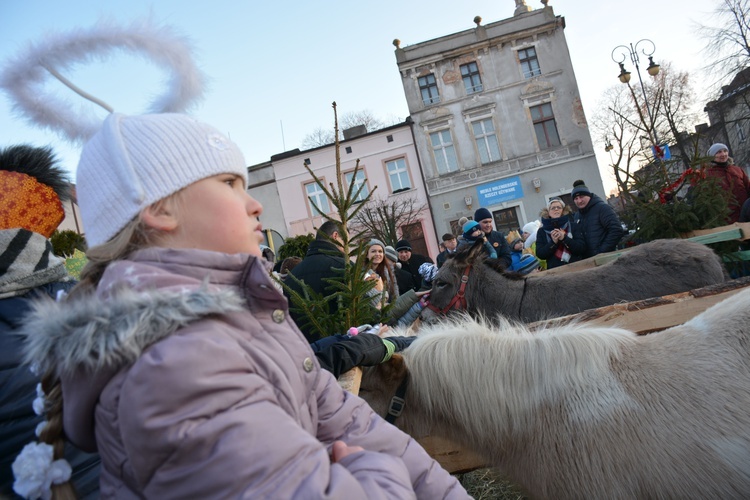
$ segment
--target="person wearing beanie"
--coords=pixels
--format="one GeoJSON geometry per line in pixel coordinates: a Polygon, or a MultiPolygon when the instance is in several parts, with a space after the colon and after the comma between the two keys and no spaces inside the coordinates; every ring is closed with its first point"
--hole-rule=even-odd
{"type": "Polygon", "coordinates": [[[516,269],[513,269],[519,273],[519,274],[526,275],[530,274],[539,270],[539,262],[537,258],[530,254],[524,254],[521,258],[516,269]]]}
{"type": "Polygon", "coordinates": [[[483,241],[483,247],[489,258],[496,259],[497,257],[497,253],[494,247],[490,244],[482,230],[481,225],[477,222],[472,220],[463,225],[463,243],[461,244],[461,248],[465,248],[473,245],[479,241],[483,241]]]}
{"type": "Polygon", "coordinates": [[[536,246],[537,232],[541,225],[540,221],[531,221],[523,226],[521,230],[521,237],[524,242],[524,252],[535,256],[539,261],[540,270],[546,270],[547,268],[546,262],[538,257],[536,253],[536,246]]]}
{"type": "Polygon", "coordinates": [[[442,235],[442,240],[444,247],[445,245],[445,250],[438,255],[436,259],[437,266],[438,270],[445,262],[449,256],[455,253],[458,243],[455,235],[451,233],[446,233],[442,235]]]}
{"type": "Polygon", "coordinates": [[[507,269],[512,265],[511,251],[504,234],[499,231],[493,230],[493,218],[491,213],[488,209],[481,207],[474,212],[474,221],[478,222],[485,236],[486,240],[492,247],[495,251],[497,258],[501,260],[505,265],[507,269]]]}
{"type": "Polygon", "coordinates": [[[365,264],[372,273],[374,278],[379,278],[383,281],[377,285],[382,289],[378,290],[378,286],[372,289],[378,293],[378,297],[382,295],[382,302],[381,307],[398,299],[399,295],[398,285],[393,266],[389,262],[385,254],[386,245],[380,240],[373,238],[369,242],[366,248],[365,264]]]}
{"type": "Polygon", "coordinates": [[[417,292],[422,286],[422,278],[418,270],[421,265],[426,262],[433,263],[432,259],[430,257],[418,254],[412,252],[412,247],[408,240],[404,239],[398,241],[395,249],[398,253],[402,269],[411,275],[413,284],[412,289],[417,292]]]}
{"type": "Polygon", "coordinates": [[[705,177],[715,179],[721,190],[727,197],[727,204],[730,212],[726,220],[727,224],[739,221],[742,205],[750,196],[750,180],[744,170],[733,163],[726,145],[721,143],[715,143],[708,149],[707,155],[711,160],[702,164],[702,169],[705,173],[705,177]]]}
{"type": "Polygon", "coordinates": [[[615,250],[620,240],[624,235],[625,231],[619,218],[613,208],[599,197],[591,192],[582,180],[578,180],[573,183],[571,194],[574,203],[578,209],[574,216],[574,223],[585,242],[586,246],[584,258],[615,250]]]}
{"type": "MultiPolygon", "coordinates": [[[[0,362],[3,368],[0,375],[0,498],[16,498],[13,489],[14,480],[12,464],[26,444],[34,440],[36,428],[45,420],[33,407],[41,377],[31,371],[24,361],[23,345],[17,332],[28,323],[24,317],[32,308],[32,303],[42,297],[56,298],[69,292],[76,283],[67,273],[63,259],[54,254],[49,238],[63,220],[65,213],[62,203],[70,198],[69,181],[51,149],[22,144],[0,149],[0,266],[0,362]]],[[[65,452],[65,458],[72,468],[72,481],[80,497],[99,497],[99,457],[69,446],[65,452]]]]}
{"type": "Polygon", "coordinates": [[[586,251],[586,244],[577,227],[573,222],[570,209],[561,198],[554,197],[540,213],[540,218],[542,225],[537,231],[535,249],[537,258],[545,260],[548,270],[557,267],[582,259],[586,251]]]}
{"type": "Polygon", "coordinates": [[[388,245],[385,249],[385,253],[387,258],[392,264],[400,296],[402,297],[410,291],[414,291],[417,286],[415,284],[411,273],[403,269],[400,261],[399,260],[399,255],[393,246],[388,245]]]}

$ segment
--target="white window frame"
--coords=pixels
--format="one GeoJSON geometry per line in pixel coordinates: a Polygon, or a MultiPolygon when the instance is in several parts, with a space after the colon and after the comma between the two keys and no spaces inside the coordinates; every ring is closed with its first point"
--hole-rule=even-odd
{"type": "Polygon", "coordinates": [[[422,101],[425,106],[438,103],[440,102],[440,95],[437,83],[437,79],[433,73],[429,73],[429,74],[421,76],[417,78],[417,82],[421,97],[422,101]],[[423,79],[428,83],[423,87],[419,81],[423,79]],[[422,90],[426,90],[429,95],[426,99],[422,90]],[[430,90],[434,88],[435,95],[432,95],[432,90],[430,90]],[[432,82],[427,82],[430,77],[432,78],[432,82]]]}
{"type": "Polygon", "coordinates": [[[448,127],[447,129],[435,130],[429,132],[429,140],[433,153],[438,174],[441,175],[453,172],[458,171],[458,162],[451,130],[448,127]],[[439,144],[436,146],[433,140],[433,136],[439,137],[439,144]],[[444,133],[447,132],[450,142],[444,142],[444,133]],[[453,165],[451,165],[451,158],[453,161],[453,165]]]}
{"type": "Polygon", "coordinates": [[[404,191],[412,189],[411,182],[405,157],[400,157],[385,161],[386,170],[388,175],[389,182],[392,193],[404,191]],[[395,180],[396,180],[399,186],[397,188],[395,180]]]}
{"type": "Polygon", "coordinates": [[[501,160],[502,157],[494,123],[491,117],[484,117],[470,122],[476,145],[481,163],[485,164],[501,160]],[[480,125],[482,134],[477,135],[474,125],[480,125]],[[486,130],[487,122],[492,128],[491,132],[486,130]]]}
{"type": "MultiPolygon", "coordinates": [[[[352,192],[355,193],[360,186],[364,186],[359,195],[354,201],[357,202],[361,202],[365,200],[369,193],[369,188],[367,184],[367,178],[365,174],[364,169],[361,168],[357,171],[357,175],[352,192]]],[[[354,170],[344,173],[345,186],[347,187],[351,184],[352,178],[354,174],[354,170]]]]}
{"type": "Polygon", "coordinates": [[[517,50],[517,55],[522,72],[525,79],[529,79],[530,78],[541,75],[541,68],[535,46],[528,46],[526,47],[522,47],[517,50]],[[522,60],[520,54],[521,51],[527,51],[529,50],[533,50],[534,54],[533,58],[526,58],[522,60]],[[529,61],[536,61],[536,68],[533,68],[531,63],[529,61]],[[529,67],[528,72],[526,67],[529,67]]]}
{"type": "Polygon", "coordinates": [[[330,206],[329,201],[324,191],[315,181],[304,184],[305,195],[310,212],[312,216],[324,215],[330,212],[330,206]],[[312,200],[325,212],[320,214],[313,204],[312,200]]]}
{"type": "Polygon", "coordinates": [[[460,65],[460,70],[462,78],[467,95],[468,95],[483,91],[483,86],[480,73],[476,61],[474,61],[460,65]],[[477,85],[473,85],[475,76],[478,81],[477,85]],[[464,69],[465,67],[468,73],[464,74],[464,69]],[[471,64],[475,67],[472,69],[471,64]],[[467,79],[470,81],[467,84],[467,79]]]}

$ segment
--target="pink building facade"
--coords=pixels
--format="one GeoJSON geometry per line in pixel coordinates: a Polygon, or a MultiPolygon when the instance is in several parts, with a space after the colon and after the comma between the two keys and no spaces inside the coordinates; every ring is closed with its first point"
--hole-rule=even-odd
{"type": "MultiPolygon", "coordinates": [[[[347,186],[353,176],[357,160],[361,166],[356,179],[358,184],[364,183],[363,196],[374,190],[373,199],[385,200],[389,203],[411,198],[416,201],[415,206],[424,206],[420,220],[408,227],[399,228],[400,235],[410,240],[415,253],[423,253],[435,259],[438,253],[438,240],[431,215],[431,209],[422,178],[419,161],[409,121],[339,142],[342,180],[347,186]]],[[[295,150],[272,156],[271,162],[282,208],[286,235],[293,236],[313,233],[325,220],[310,202],[311,198],[322,212],[332,213],[335,209],[305,167],[306,163],[324,183],[337,185],[335,151],[334,144],[304,151],[295,150]]]]}

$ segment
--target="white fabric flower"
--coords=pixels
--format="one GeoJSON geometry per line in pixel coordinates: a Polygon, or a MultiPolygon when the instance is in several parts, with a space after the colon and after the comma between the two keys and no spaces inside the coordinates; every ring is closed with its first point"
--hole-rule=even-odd
{"type": "Polygon", "coordinates": [[[12,468],[15,479],[13,488],[16,493],[27,499],[34,499],[41,498],[45,500],[52,499],[51,485],[63,483],[69,480],[73,469],[65,459],[53,460],[53,447],[45,443],[28,443],[12,464],[12,468]]]}
{"type": "Polygon", "coordinates": [[[48,422],[45,420],[44,420],[37,425],[35,429],[35,435],[38,437],[36,438],[40,437],[41,433],[48,422]]]}

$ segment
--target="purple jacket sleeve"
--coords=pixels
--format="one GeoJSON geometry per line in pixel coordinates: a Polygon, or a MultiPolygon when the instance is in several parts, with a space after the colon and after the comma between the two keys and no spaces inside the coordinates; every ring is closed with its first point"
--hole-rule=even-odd
{"type": "Polygon", "coordinates": [[[427,454],[425,450],[412,438],[374,413],[365,401],[341,389],[335,379],[327,373],[320,379],[319,398],[319,419],[318,438],[325,443],[341,440],[350,445],[362,446],[366,450],[373,450],[403,459],[410,476],[412,485],[418,498],[430,499],[447,498],[469,498],[460,483],[427,454]]]}

